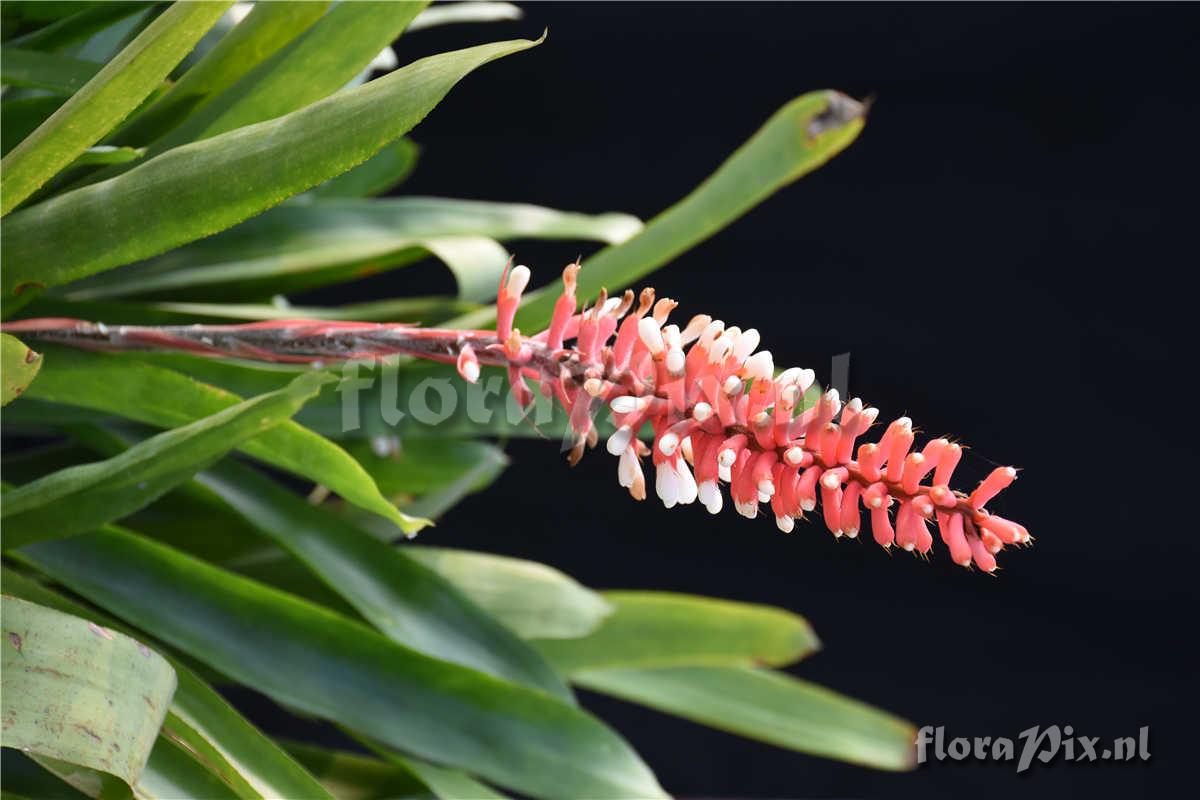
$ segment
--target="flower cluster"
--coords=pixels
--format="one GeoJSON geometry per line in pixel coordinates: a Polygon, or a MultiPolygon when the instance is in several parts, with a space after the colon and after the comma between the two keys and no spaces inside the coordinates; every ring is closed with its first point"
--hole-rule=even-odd
{"type": "MultiPolygon", "coordinates": [[[[563,287],[548,330],[527,338],[511,326],[530,274],[522,265],[505,272],[498,298],[497,342],[487,349],[503,352],[516,398],[525,405],[532,397],[524,379],[531,378],[566,409],[576,438],[570,457],[575,464],[586,446],[598,442],[592,416],[602,403],[608,407],[617,430],[607,441],[607,450],[618,458],[618,481],[638,500],[647,497],[643,458],[653,464],[655,493],[667,507],[699,501],[712,514],[723,510],[723,483],[738,514],[754,519],[766,503],[780,530],[791,533],[797,520],[817,512],[834,536],[857,537],[867,517],[876,543],[925,554],[933,547],[929,523],[934,522],[955,563],[992,573],[1002,547],[1030,542],[1026,527],[988,512],[986,504],[1015,480],[1016,469],[997,467],[968,495],[949,486],[962,454],[960,444],[938,437],[917,448],[912,421],[904,416],[888,424],[876,441],[861,441],[875,424],[879,413],[856,398],[843,403],[835,390],[825,391],[806,409],[804,399],[816,380],[812,370],[792,368],[777,373],[771,352],[759,349],[759,335],[698,314],[681,327],[668,321],[677,304],[649,289],[609,299],[603,291],[594,305],[576,314],[576,263],[563,272],[563,287]],[[647,427],[654,433],[648,445],[638,435],[647,427]]],[[[456,362],[467,381],[479,378],[475,351],[463,347],[456,362]]]]}
{"type": "Polygon", "coordinates": [[[525,408],[533,399],[530,380],[567,410],[573,438],[569,461],[576,464],[588,446],[599,444],[593,416],[606,404],[617,429],[605,446],[618,460],[618,481],[639,501],[647,496],[643,459],[654,465],[654,491],[667,507],[700,501],[714,515],[724,507],[723,483],[737,512],[753,519],[767,503],[781,531],[792,532],[796,520],[818,512],[836,537],[857,537],[868,517],[877,543],[925,554],[933,547],[929,523],[934,522],[955,563],[993,572],[996,554],[1004,547],[1031,541],[1024,526],[990,513],[985,505],[1017,477],[1013,467],[998,467],[967,495],[949,486],[962,454],[961,445],[941,437],[917,447],[911,420],[904,416],[890,423],[876,441],[861,441],[877,421],[878,411],[855,398],[843,404],[835,390],[825,391],[810,404],[803,402],[816,382],[812,370],[793,368],[777,373],[771,352],[758,350],[759,335],[698,314],[681,327],[668,321],[677,304],[648,289],[611,298],[602,290],[594,305],[576,314],[577,263],[563,271],[563,287],[548,329],[529,337],[512,326],[531,272],[524,266],[506,269],[500,280],[495,331],[423,328],[410,325],[290,319],[232,325],[140,326],[103,324],[62,318],[24,320],[0,324],[0,329],[27,337],[94,349],[169,349],[204,355],[299,363],[325,363],[398,354],[455,364],[464,380],[476,382],[484,365],[506,368],[515,399],[525,408]],[[646,429],[654,433],[651,445],[640,439],[646,429]]]}

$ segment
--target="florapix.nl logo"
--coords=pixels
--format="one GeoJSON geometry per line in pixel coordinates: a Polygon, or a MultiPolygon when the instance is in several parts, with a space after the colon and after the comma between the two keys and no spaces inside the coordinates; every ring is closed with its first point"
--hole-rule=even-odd
{"type": "Polygon", "coordinates": [[[1057,760],[1076,763],[1150,761],[1149,726],[1140,727],[1136,735],[1107,738],[1078,734],[1072,725],[1034,726],[1022,731],[1015,737],[947,737],[944,726],[925,726],[919,729],[916,740],[917,764],[924,765],[933,762],[996,761],[1015,761],[1016,773],[1027,772],[1037,760],[1046,765],[1057,760]]]}

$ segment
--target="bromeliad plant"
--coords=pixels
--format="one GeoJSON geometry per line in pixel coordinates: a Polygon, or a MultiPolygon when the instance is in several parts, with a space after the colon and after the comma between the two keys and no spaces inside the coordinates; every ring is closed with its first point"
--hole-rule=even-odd
{"type": "Polygon", "coordinates": [[[648,494],[641,459],[651,458],[656,493],[667,506],[698,501],[719,512],[725,483],[738,512],[753,517],[765,502],[783,531],[817,508],[835,535],[857,536],[867,516],[879,544],[928,553],[934,520],[954,562],[992,571],[1000,548],[1029,541],[1024,527],[988,513],[986,503],[1016,476],[1003,467],[968,494],[950,488],[960,445],[938,438],[917,449],[906,417],[862,445],[878,411],[818,389],[811,370],[776,370],[756,335],[702,315],[672,325],[673,301],[617,290],[646,275],[846,147],[863,127],[863,107],[836,92],[809,93],[786,105],[700,187],[646,225],[621,213],[591,216],[520,205],[381,195],[401,184],[419,154],[405,135],[468,72],[539,42],[503,41],[425,58],[364,83],[363,72],[403,32],[461,20],[512,19],[520,12],[506,3],[264,3],[230,12],[229,3],[27,4],[3,6],[3,384],[5,449],[3,655],[4,791],[32,797],[74,791],[93,797],[495,797],[500,786],[534,797],[652,797],[664,794],[653,774],[619,735],[578,705],[571,686],[587,688],[787,748],[889,770],[912,767],[913,728],[894,717],[777,671],[818,647],[806,621],[782,609],[656,591],[594,592],[544,564],[397,541],[488,484],[506,465],[491,437],[529,434],[531,424],[452,419],[436,427],[376,416],[345,426],[332,364],[384,360],[399,384],[455,375],[473,383],[495,367],[506,371],[517,406],[553,400],[561,411],[539,431],[563,431],[575,461],[610,419],[619,480],[639,500],[648,494]],[[341,307],[291,306],[284,297],[430,258],[444,262],[459,283],[457,297],[407,297],[341,307]],[[359,749],[332,750],[267,736],[218,695],[212,685],[245,685],[296,714],[333,721],[359,749]],[[607,247],[563,272],[563,285],[525,293],[531,277],[500,242],[522,238],[602,241],[607,247]]]}

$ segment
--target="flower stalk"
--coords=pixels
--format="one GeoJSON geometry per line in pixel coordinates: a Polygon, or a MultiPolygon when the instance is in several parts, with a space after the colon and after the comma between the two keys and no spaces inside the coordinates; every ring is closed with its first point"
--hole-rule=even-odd
{"type": "Polygon", "coordinates": [[[861,441],[875,425],[880,411],[855,398],[843,403],[836,390],[826,391],[807,409],[801,401],[815,382],[813,370],[792,368],[777,373],[771,351],[759,350],[760,335],[698,314],[681,327],[668,321],[678,304],[649,288],[609,298],[603,289],[594,304],[577,312],[576,283],[578,263],[563,270],[563,287],[547,330],[527,337],[512,324],[531,273],[525,266],[507,267],[500,281],[495,331],[424,328],[411,325],[293,319],[233,325],[114,326],[63,318],[22,320],[0,326],[6,333],[93,349],[174,350],[209,356],[296,363],[325,363],[403,355],[454,364],[465,381],[476,382],[484,365],[505,368],[515,399],[525,408],[534,398],[529,383],[565,408],[574,439],[568,461],[576,464],[587,447],[598,444],[594,415],[606,406],[616,428],[605,448],[618,459],[618,481],[638,501],[648,496],[643,461],[648,458],[654,470],[654,491],[666,507],[699,502],[712,514],[722,511],[724,485],[738,514],[754,519],[765,504],[781,531],[792,532],[796,522],[817,511],[835,537],[856,538],[869,522],[873,539],[881,546],[927,555],[933,547],[933,525],[956,564],[994,572],[997,552],[1032,540],[1025,526],[988,512],[986,505],[1018,476],[1014,467],[998,467],[969,493],[950,487],[963,447],[945,438],[934,438],[918,448],[911,419],[903,416],[888,424],[876,441],[861,441]],[[647,428],[653,435],[648,445],[640,436],[647,428]]]}

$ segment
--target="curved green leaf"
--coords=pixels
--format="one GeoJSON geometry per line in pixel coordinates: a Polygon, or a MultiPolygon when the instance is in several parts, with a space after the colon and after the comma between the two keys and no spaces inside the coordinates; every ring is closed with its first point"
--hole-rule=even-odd
{"type": "Polygon", "coordinates": [[[0,161],[0,215],[7,214],[43,184],[103,137],[153,91],[231,4],[227,2],[176,3],[153,22],[113,60],[107,64],[42,125],[0,161]]]}
{"type": "Polygon", "coordinates": [[[0,406],[6,406],[24,392],[37,375],[42,365],[43,356],[29,348],[18,339],[8,334],[0,333],[0,406]]]}
{"type": "Polygon", "coordinates": [[[0,80],[4,85],[42,89],[64,94],[74,94],[100,71],[101,65],[55,53],[46,53],[6,46],[0,52],[0,80]]]}
{"type": "Polygon", "coordinates": [[[120,143],[147,144],[175,126],[207,100],[229,88],[248,72],[300,35],[322,16],[328,7],[328,2],[272,2],[256,3],[250,13],[195,64],[156,102],[117,130],[111,138],[120,143]]]}
{"type": "Polygon", "coordinates": [[[304,197],[323,198],[360,198],[382,194],[404,181],[415,169],[421,148],[409,138],[401,138],[388,145],[362,164],[314,188],[304,197]]]}
{"type": "Polygon", "coordinates": [[[774,607],[672,593],[623,591],[602,593],[615,610],[595,631],[582,638],[549,640],[537,643],[538,648],[561,673],[572,675],[591,670],[694,665],[783,665],[799,659],[819,648],[819,642],[805,619],[774,607]]]}
{"type": "Polygon", "coordinates": [[[71,298],[89,299],[200,288],[209,296],[254,295],[293,291],[358,277],[411,262],[430,251],[450,264],[460,282],[460,296],[467,299],[493,298],[507,253],[493,242],[489,250],[471,258],[480,241],[526,238],[596,240],[611,243],[624,241],[642,229],[638,218],[618,213],[587,215],[530,205],[425,197],[373,199],[333,199],[286,203],[221,234],[194,243],[144,263],[98,277],[71,289],[71,298]],[[486,274],[472,281],[471,270],[478,264],[486,274]],[[458,242],[475,247],[462,253],[458,242]]]}
{"type": "Polygon", "coordinates": [[[257,435],[293,415],[301,405],[334,377],[326,373],[313,372],[301,375],[283,389],[247,400],[190,424],[158,434],[105,461],[70,467],[5,493],[0,518],[4,520],[3,540],[5,549],[16,548],[46,538],[74,535],[127,515],[144,506],[210,464],[242,442],[257,435]]]}
{"type": "Polygon", "coordinates": [[[155,154],[187,142],[194,142],[293,112],[335,93],[360,72],[386,47],[399,37],[415,16],[428,4],[427,0],[400,0],[396,2],[359,2],[338,4],[296,39],[259,65],[152,148],[155,154]]]}
{"type": "Polygon", "coordinates": [[[566,639],[584,636],[596,629],[603,619],[613,612],[613,606],[604,598],[553,567],[531,561],[480,552],[404,544],[401,551],[430,568],[455,585],[481,607],[525,639],[566,639]]]}
{"type": "Polygon", "coordinates": [[[50,96],[28,97],[10,100],[6,99],[0,104],[0,155],[5,154],[36,129],[39,125],[65,102],[65,98],[61,96],[51,95],[50,96]]]}
{"type": "MultiPolygon", "coordinates": [[[[834,91],[817,91],[800,96],[783,107],[692,193],[651,220],[640,233],[623,243],[606,248],[585,261],[578,280],[578,296],[590,299],[604,286],[613,291],[624,288],[722,229],[777,191],[819,167],[853,142],[864,125],[866,107],[834,91]]],[[[542,329],[549,321],[561,287],[555,283],[529,294],[517,314],[517,325],[528,332],[542,329]]],[[[466,315],[450,323],[457,327],[483,328],[495,319],[494,308],[466,315]]]]}
{"type": "MultiPolygon", "coordinates": [[[[165,368],[134,359],[78,351],[67,348],[47,348],[53,352],[50,369],[31,388],[33,398],[94,409],[159,427],[177,427],[232,407],[243,399],[239,396],[165,368]]],[[[294,422],[288,421],[240,444],[240,450],[267,463],[311,479],[337,493],[347,501],[390,520],[407,533],[414,533],[429,522],[400,513],[380,492],[364,468],[336,444],[294,422]]],[[[262,389],[273,392],[297,374],[291,370],[262,389]]]]}
{"type": "MultiPolygon", "coordinates": [[[[220,695],[179,662],[168,658],[176,673],[177,687],[159,737],[168,737],[204,759],[205,764],[243,797],[284,798],[291,800],[333,800],[320,783],[277,745],[232,708],[220,695]]],[[[121,625],[100,613],[82,606],[5,567],[2,572],[5,590],[23,599],[53,608],[65,613],[88,617],[110,628],[121,629],[121,625]]],[[[158,769],[154,750],[146,769],[158,769]]]]}
{"type": "Polygon", "coordinates": [[[346,599],[368,622],[391,639],[417,651],[512,681],[537,688],[574,703],[570,690],[535,651],[469,601],[435,573],[398,550],[320,508],[316,508],[264,476],[235,463],[227,463],[198,476],[198,481],[221,497],[249,523],[277,542],[346,599]]]}
{"type": "Polygon", "coordinates": [[[4,746],[100,770],[133,785],[145,766],[176,684],[174,670],[163,658],[133,639],[77,617],[6,595],[2,603],[3,639],[0,643],[4,746]]]}
{"type": "Polygon", "coordinates": [[[95,2],[86,4],[85,8],[76,13],[58,20],[51,24],[9,42],[12,46],[38,50],[55,50],[86,38],[126,17],[152,6],[151,2],[95,2]]]}
{"type": "Polygon", "coordinates": [[[23,551],[23,557],[70,588],[201,661],[293,708],[332,719],[382,743],[475,774],[533,796],[658,797],[663,793],[646,767],[617,735],[587,714],[548,695],[417,653],[338,615],[122,531],[111,529],[66,540],[39,543],[23,551]]]}
{"type": "Polygon", "coordinates": [[[334,750],[289,741],[284,744],[288,751],[311,772],[340,800],[414,800],[431,798],[425,786],[409,769],[371,757],[346,751],[334,750]]]}
{"type": "Polygon", "coordinates": [[[910,724],[887,713],[837,693],[778,672],[750,668],[697,666],[647,670],[619,670],[587,672],[573,678],[580,686],[673,714],[696,722],[789,749],[880,769],[903,770],[915,768],[915,729],[910,724]]]}
{"type": "MultiPolygon", "coordinates": [[[[282,117],[168,151],[115,178],[63,194],[13,215],[6,221],[3,276],[4,298],[10,298],[26,285],[56,286],[115,266],[141,259],[222,230],[360,163],[417,124],[463,76],[487,62],[534,46],[537,42],[518,40],[481,46],[425,58],[395,72],[282,117]]],[[[29,139],[4,158],[16,158],[29,139]]],[[[67,109],[66,104],[43,128],[67,109]]]]}

